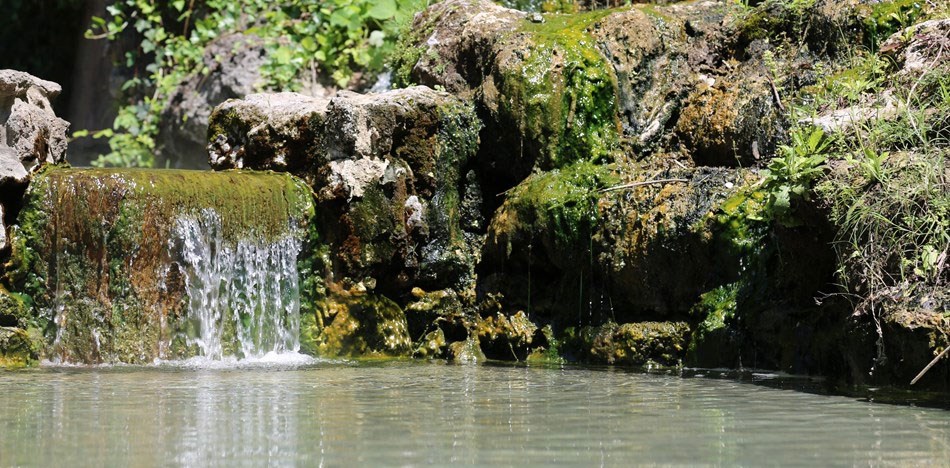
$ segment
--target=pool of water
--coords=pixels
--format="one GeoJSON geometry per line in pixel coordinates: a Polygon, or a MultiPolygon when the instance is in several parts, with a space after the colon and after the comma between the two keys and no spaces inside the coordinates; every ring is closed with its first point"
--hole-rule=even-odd
{"type": "Polygon", "coordinates": [[[534,465],[724,464],[729,465],[816,464],[826,465],[943,464],[950,462],[950,410],[889,405],[754,384],[735,379],[661,375],[606,368],[449,365],[411,362],[363,363],[265,359],[255,363],[170,363],[149,367],[78,368],[49,366],[29,371],[0,372],[0,466],[21,465],[61,466],[248,465],[304,466],[534,465]]]}

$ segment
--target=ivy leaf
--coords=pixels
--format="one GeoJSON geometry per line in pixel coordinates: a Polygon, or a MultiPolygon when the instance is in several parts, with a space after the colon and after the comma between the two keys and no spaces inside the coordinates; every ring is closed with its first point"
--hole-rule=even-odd
{"type": "Polygon", "coordinates": [[[301,39],[300,44],[303,49],[308,52],[313,52],[317,49],[317,45],[313,38],[309,36],[307,36],[301,39]]]}
{"type": "Polygon", "coordinates": [[[368,11],[368,15],[374,19],[383,20],[389,19],[396,15],[398,9],[395,0],[380,0],[375,3],[372,8],[368,11]]]}
{"type": "Polygon", "coordinates": [[[172,0],[172,5],[178,12],[182,12],[184,8],[185,4],[185,0],[174,0],[173,2],[172,0]]]}

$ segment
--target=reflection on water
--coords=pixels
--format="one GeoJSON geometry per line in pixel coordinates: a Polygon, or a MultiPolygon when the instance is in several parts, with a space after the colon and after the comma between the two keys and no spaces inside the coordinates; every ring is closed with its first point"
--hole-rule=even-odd
{"type": "Polygon", "coordinates": [[[0,373],[0,465],[61,466],[65,463],[89,465],[315,465],[534,464],[628,465],[633,463],[792,464],[943,464],[950,460],[950,413],[945,410],[873,404],[846,398],[783,390],[729,380],[648,375],[608,369],[463,366],[411,363],[361,364],[299,360],[210,369],[187,365],[162,365],[151,368],[49,368],[32,371],[0,373]]]}

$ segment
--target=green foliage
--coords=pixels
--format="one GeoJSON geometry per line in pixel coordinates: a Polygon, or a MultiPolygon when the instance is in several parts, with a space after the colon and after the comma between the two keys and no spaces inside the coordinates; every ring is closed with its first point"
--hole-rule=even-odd
{"type": "Polygon", "coordinates": [[[842,229],[836,246],[843,261],[840,272],[845,283],[858,292],[866,295],[903,282],[935,286],[946,283],[945,261],[950,243],[950,183],[945,162],[947,155],[945,151],[921,154],[896,154],[878,163],[876,182],[869,186],[867,169],[856,171],[839,171],[818,187],[825,198],[831,201],[831,219],[842,229]]]}
{"type": "Polygon", "coordinates": [[[154,0],[120,0],[107,7],[109,18],[93,18],[94,25],[87,37],[114,40],[133,31],[139,42],[138,49],[127,53],[124,65],[133,70],[135,76],[122,86],[129,100],[120,109],[111,132],[98,132],[95,136],[109,139],[111,151],[93,164],[100,166],[152,166],[159,119],[176,87],[189,76],[210,73],[202,58],[206,47],[222,34],[237,33],[253,35],[262,39],[268,51],[267,60],[261,71],[268,89],[293,90],[299,88],[299,77],[320,74],[330,77],[336,86],[347,87],[359,82],[366,82],[382,70],[400,32],[410,21],[414,13],[428,4],[428,0],[178,0],[168,2],[154,0]]]}
{"type": "Polygon", "coordinates": [[[871,11],[864,21],[864,27],[868,33],[866,45],[876,50],[878,44],[894,33],[913,24],[923,16],[923,2],[916,0],[885,0],[876,2],[869,2],[871,11]]]}
{"type": "MultiPolygon", "coordinates": [[[[947,259],[950,243],[950,178],[946,163],[950,141],[950,70],[943,64],[919,74],[898,73],[892,64],[877,54],[866,50],[856,50],[843,70],[821,76],[816,86],[803,92],[796,113],[811,116],[834,113],[847,118],[840,120],[834,138],[827,138],[828,146],[814,145],[797,135],[769,167],[782,168],[779,160],[788,158],[790,148],[799,148],[794,153],[807,156],[799,170],[809,195],[814,188],[838,232],[835,248],[838,254],[841,283],[859,299],[859,311],[871,309],[885,297],[947,289],[947,259]],[[812,154],[821,154],[820,158],[810,159],[812,154]]],[[[888,7],[895,31],[911,19],[901,14],[900,2],[882,2],[877,9],[888,7]]]]}
{"type": "Polygon", "coordinates": [[[768,192],[767,208],[778,221],[790,222],[793,202],[797,200],[807,200],[814,183],[825,171],[830,142],[820,128],[797,128],[792,130],[790,144],[779,146],[779,156],[771,160],[766,171],[763,186],[768,192]]]}

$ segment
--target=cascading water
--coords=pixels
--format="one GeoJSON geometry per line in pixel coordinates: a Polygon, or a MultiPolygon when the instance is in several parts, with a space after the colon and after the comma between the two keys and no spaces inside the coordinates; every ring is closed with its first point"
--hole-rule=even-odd
{"type": "Polygon", "coordinates": [[[311,190],[304,182],[282,174],[266,173],[52,168],[37,176],[31,185],[17,235],[19,260],[16,276],[34,302],[37,312],[35,329],[47,332],[44,355],[56,363],[146,363],[188,360],[196,356],[205,361],[268,360],[274,355],[293,360],[300,346],[300,275],[296,261],[307,241],[314,213],[311,190]]]}
{"type": "Polygon", "coordinates": [[[296,260],[301,248],[301,239],[290,233],[276,240],[244,239],[228,243],[223,236],[220,217],[212,209],[204,209],[196,216],[182,216],[176,220],[169,248],[180,253],[187,293],[186,315],[189,326],[188,344],[198,346],[201,356],[217,360],[230,355],[246,358],[259,358],[269,353],[295,352],[299,350],[299,279],[296,260]]]}

